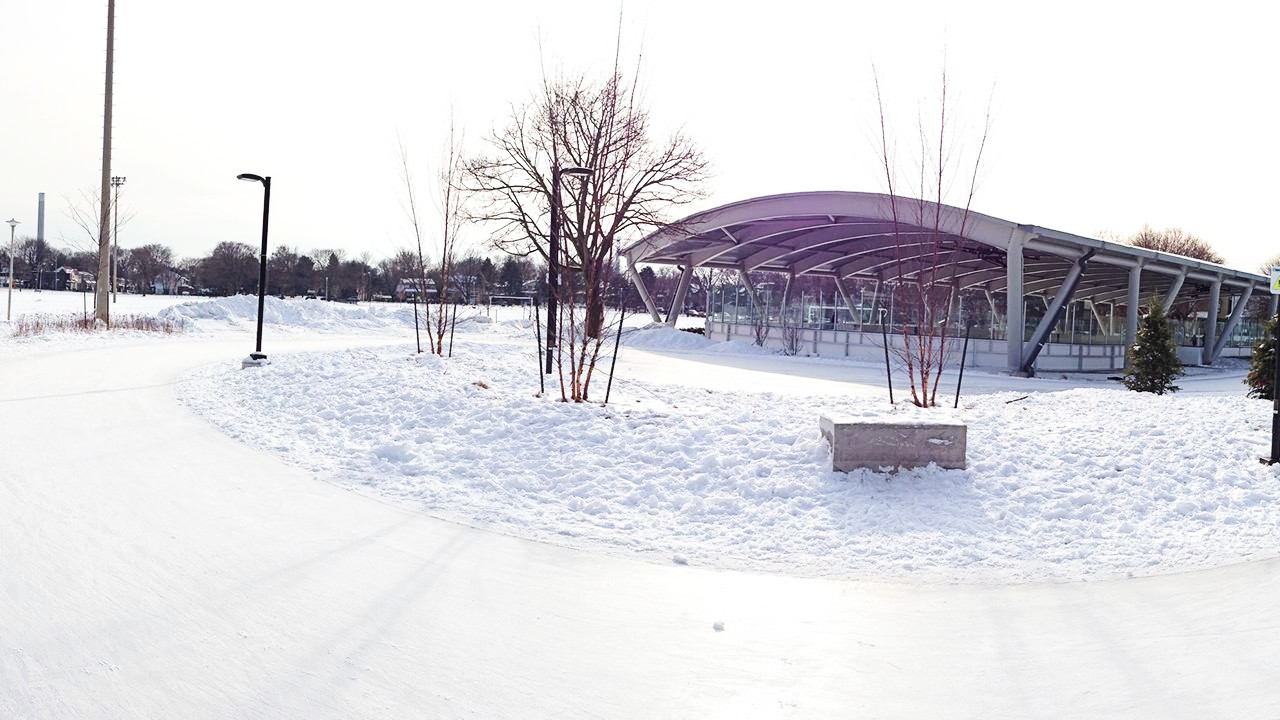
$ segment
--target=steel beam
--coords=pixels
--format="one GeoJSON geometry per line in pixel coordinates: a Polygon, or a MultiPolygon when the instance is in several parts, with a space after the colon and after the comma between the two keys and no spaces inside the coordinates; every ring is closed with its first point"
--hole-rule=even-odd
{"type": "MultiPolygon", "coordinates": [[[[748,271],[752,271],[775,260],[797,253],[816,253],[822,248],[849,242],[885,237],[887,231],[868,232],[866,228],[870,227],[883,226],[883,223],[850,222],[825,225],[818,225],[797,230],[781,231],[750,241],[752,243],[762,243],[781,236],[802,233],[803,243],[800,247],[785,245],[767,245],[743,259],[743,263],[748,271]],[[828,230],[834,232],[822,232],[828,230]]],[[[822,254],[835,256],[838,260],[842,253],[828,252],[822,254]]]]}
{"type": "Polygon", "coordinates": [[[1128,283],[1126,318],[1125,337],[1125,346],[1132,346],[1135,342],[1139,316],[1140,288],[1142,265],[1138,263],[1130,269],[1128,283]]]}
{"type": "Polygon", "coordinates": [[[1090,250],[1079,258],[1069,271],[1061,286],[1037,326],[1028,345],[1025,349],[1025,355],[1021,363],[1020,372],[1029,375],[1033,374],[1033,365],[1049,334],[1059,321],[1063,310],[1071,299],[1088,265],[1090,258],[1095,254],[1095,250],[1090,250]]]}
{"type": "Polygon", "coordinates": [[[1213,350],[1217,340],[1217,320],[1219,312],[1220,296],[1222,283],[1221,279],[1217,279],[1211,284],[1203,334],[1204,346],[1202,350],[1202,364],[1211,365],[1214,357],[1213,350]]]}
{"type": "Polygon", "coordinates": [[[764,309],[758,296],[753,282],[750,278],[749,273],[743,268],[739,266],[738,270],[743,287],[747,290],[754,311],[758,313],[764,312],[764,309]]]}
{"type": "Polygon", "coordinates": [[[1023,315],[1023,245],[1026,236],[1016,232],[1011,238],[1007,253],[1006,313],[1007,367],[1012,374],[1020,371],[1023,355],[1024,320],[1023,315]]]}
{"type": "Polygon", "coordinates": [[[1186,276],[1185,271],[1175,277],[1169,289],[1166,294],[1162,304],[1162,312],[1167,315],[1175,301],[1184,283],[1186,276]]]}
{"type": "MultiPolygon", "coordinates": [[[[827,265],[844,261],[849,261],[874,255],[878,252],[888,251],[905,252],[902,259],[921,257],[932,252],[933,240],[903,242],[917,236],[932,237],[932,233],[924,232],[899,232],[896,237],[892,234],[880,234],[886,239],[878,241],[871,241],[872,235],[864,236],[868,241],[853,251],[845,252],[824,252],[798,261],[791,266],[791,270],[798,275],[806,274],[827,265]],[[928,248],[922,251],[918,248],[928,248]]],[[[844,274],[837,269],[833,271],[836,275],[844,274]]]]}
{"type": "Polygon", "coordinates": [[[634,261],[627,257],[629,273],[633,281],[641,298],[652,318],[654,322],[662,322],[661,318],[655,304],[638,271],[636,270],[634,261]]]}
{"type": "Polygon", "coordinates": [[[835,285],[846,306],[850,310],[851,318],[855,320],[860,317],[846,283],[845,279],[837,277],[835,280],[835,285]]]}
{"type": "Polygon", "coordinates": [[[1216,360],[1224,349],[1241,317],[1251,297],[1253,291],[1253,287],[1248,287],[1242,292],[1225,325],[1221,334],[1213,346],[1212,360],[1216,360]]]}
{"type": "Polygon", "coordinates": [[[687,263],[682,271],[667,319],[666,324],[674,328],[679,315],[683,308],[688,289],[691,283],[694,267],[692,263],[687,263]]]}
{"type": "Polygon", "coordinates": [[[787,319],[786,315],[789,304],[790,294],[794,283],[795,277],[794,273],[788,273],[785,280],[782,295],[779,316],[784,323],[787,319]]]}

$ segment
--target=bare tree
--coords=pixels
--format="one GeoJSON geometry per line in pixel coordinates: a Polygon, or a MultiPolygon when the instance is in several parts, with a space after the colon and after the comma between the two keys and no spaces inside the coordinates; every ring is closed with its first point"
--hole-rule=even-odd
{"type": "Polygon", "coordinates": [[[418,283],[419,295],[425,291],[428,277],[428,256],[432,260],[437,278],[437,302],[433,309],[429,302],[425,313],[428,342],[432,354],[443,355],[445,351],[445,336],[448,329],[449,288],[453,280],[460,233],[467,218],[466,209],[467,196],[462,187],[464,164],[462,149],[462,138],[451,120],[449,132],[437,174],[436,208],[440,224],[436,243],[432,243],[425,237],[424,222],[419,213],[416,189],[406,148],[400,142],[401,179],[405,187],[405,208],[413,230],[416,252],[416,262],[412,273],[418,283]]]}
{"type": "MultiPolygon", "coordinates": [[[[455,281],[457,252],[459,245],[459,236],[466,218],[466,204],[468,197],[462,187],[464,176],[464,158],[462,152],[463,136],[457,132],[451,118],[448,138],[443,151],[437,177],[437,209],[440,231],[437,251],[439,280],[439,302],[436,307],[435,337],[434,344],[436,354],[444,355],[444,340],[447,328],[449,288],[455,281]]],[[[455,287],[455,292],[462,290],[455,287]]]]}
{"type": "Polygon", "coordinates": [[[764,347],[768,339],[771,328],[765,315],[763,312],[754,312],[752,318],[753,345],[760,347],[764,347]]]}
{"type": "MultiPolygon", "coordinates": [[[[108,192],[104,197],[97,190],[83,190],[79,201],[64,197],[67,207],[66,216],[84,232],[88,243],[65,237],[62,239],[77,250],[91,251],[99,255],[95,270],[100,276],[102,267],[109,270],[103,287],[101,276],[95,279],[99,288],[95,293],[95,303],[105,297],[111,286],[110,272],[111,232],[128,223],[135,214],[131,212],[120,213],[115,206],[115,194],[108,192]],[[101,219],[113,213],[119,218],[111,225],[101,219]]],[[[109,309],[99,307],[96,311],[97,318],[109,323],[109,309]]]]}
{"type": "MultiPolygon", "coordinates": [[[[62,237],[62,241],[79,251],[97,252],[99,245],[99,193],[95,190],[82,190],[78,200],[63,196],[67,209],[64,215],[86,234],[81,238],[62,237]]],[[[131,210],[120,213],[117,227],[122,227],[132,220],[135,214],[131,210]]],[[[108,206],[114,213],[114,194],[108,194],[108,206]]]]}
{"type": "Polygon", "coordinates": [[[697,198],[696,189],[707,169],[702,152],[679,132],[662,141],[652,138],[649,115],[641,100],[634,80],[623,74],[615,56],[614,73],[599,83],[580,77],[545,79],[539,94],[512,109],[506,124],[489,137],[490,153],[470,158],[466,164],[466,184],[481,200],[472,217],[495,225],[494,245],[520,257],[535,253],[549,261],[549,207],[562,206],[562,257],[554,259],[566,276],[560,292],[573,322],[561,326],[565,332],[575,332],[579,322],[583,338],[561,338],[558,347],[575,347],[566,399],[587,400],[591,374],[604,334],[605,296],[613,266],[611,262],[618,239],[663,227],[665,211],[697,198]],[[591,169],[586,180],[565,182],[561,188],[566,201],[557,204],[553,199],[552,169],[573,166],[591,169]]]}
{"type": "Polygon", "coordinates": [[[1127,239],[1127,243],[1134,246],[1158,251],[1176,254],[1217,264],[1223,263],[1224,259],[1208,242],[1179,228],[1170,228],[1163,230],[1156,230],[1145,224],[1142,229],[1127,239]]]}
{"type": "Polygon", "coordinates": [[[172,250],[166,246],[158,244],[149,244],[134,249],[128,254],[127,269],[133,274],[136,285],[141,288],[144,295],[150,292],[154,292],[154,286],[157,279],[173,265],[173,259],[172,250]]]}
{"type": "MultiPolygon", "coordinates": [[[[409,259],[414,263],[409,274],[415,279],[416,287],[414,297],[415,303],[425,291],[426,279],[426,272],[423,229],[419,216],[415,182],[410,167],[407,151],[402,141],[399,144],[401,180],[405,187],[405,211],[410,223],[416,247],[416,256],[409,259]]],[[[427,335],[430,341],[434,336],[431,330],[431,315],[427,312],[427,335]]],[[[415,305],[415,334],[419,319],[415,305]]],[[[417,349],[418,354],[422,352],[421,344],[419,339],[417,349]]],[[[431,353],[436,354],[433,343],[431,353]]]]}
{"type": "Polygon", "coordinates": [[[913,175],[919,179],[914,188],[908,188],[915,198],[900,196],[895,144],[891,141],[879,76],[872,66],[878,113],[880,163],[888,188],[895,258],[887,289],[894,296],[902,344],[893,351],[907,372],[913,404],[923,407],[935,407],[938,384],[949,351],[948,334],[953,308],[956,266],[954,259],[963,251],[951,238],[966,231],[982,158],[991,127],[990,97],[970,173],[963,205],[959,227],[944,227],[943,205],[962,159],[956,141],[947,69],[944,61],[940,82],[936,126],[927,126],[923,112],[917,116],[917,156],[913,175]],[[922,262],[904,262],[904,250],[915,247],[922,262]],[[909,238],[905,228],[913,228],[909,238]]]}

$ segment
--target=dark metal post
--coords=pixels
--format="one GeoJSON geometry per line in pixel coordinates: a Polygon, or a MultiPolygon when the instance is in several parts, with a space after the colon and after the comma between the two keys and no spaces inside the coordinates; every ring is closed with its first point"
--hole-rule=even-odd
{"type": "Polygon", "coordinates": [[[413,294],[413,304],[415,323],[415,339],[418,354],[422,354],[420,338],[420,324],[419,319],[418,304],[417,299],[418,293],[416,290],[413,294]]]}
{"type": "Polygon", "coordinates": [[[456,298],[453,304],[452,320],[451,318],[449,337],[448,352],[448,357],[452,358],[452,347],[454,334],[454,330],[456,326],[458,304],[456,298]]]}
{"type": "Polygon", "coordinates": [[[623,331],[623,323],[625,319],[625,303],[620,310],[620,316],[618,328],[615,340],[615,346],[613,352],[606,390],[606,394],[604,404],[607,405],[610,395],[612,380],[616,366],[616,361],[619,349],[621,335],[623,331]]]}
{"type": "Polygon", "coordinates": [[[543,350],[542,345],[540,308],[540,304],[536,302],[533,303],[535,313],[534,332],[538,347],[538,351],[535,359],[538,364],[538,370],[537,375],[539,380],[540,390],[540,395],[545,394],[545,385],[544,374],[542,370],[542,356],[543,350]]]}
{"type": "Polygon", "coordinates": [[[261,353],[262,349],[263,320],[267,274],[268,225],[269,219],[269,206],[271,190],[271,177],[266,175],[263,179],[264,191],[264,201],[260,261],[259,284],[258,311],[256,338],[256,352],[261,353]]]}
{"type": "Polygon", "coordinates": [[[883,345],[890,402],[892,406],[894,402],[888,344],[886,319],[883,308],[881,314],[882,341],[883,345]]]}
{"type": "Polygon", "coordinates": [[[1280,462],[1280,320],[1280,314],[1273,319],[1274,325],[1272,338],[1273,348],[1272,356],[1273,364],[1272,384],[1273,406],[1271,429],[1271,445],[1270,456],[1259,460],[1265,464],[1272,465],[1280,462]]]}
{"type": "Polygon", "coordinates": [[[560,170],[557,166],[552,168],[552,183],[550,209],[551,215],[548,260],[548,300],[547,335],[545,365],[545,374],[551,374],[553,367],[553,354],[557,344],[556,331],[556,318],[559,282],[558,269],[560,249],[560,170]]]}
{"type": "Polygon", "coordinates": [[[962,354],[957,384],[955,402],[953,408],[958,408],[958,404],[963,380],[964,369],[967,356],[967,347],[969,340],[972,327],[972,323],[966,324],[966,332],[962,348],[962,354]]]}

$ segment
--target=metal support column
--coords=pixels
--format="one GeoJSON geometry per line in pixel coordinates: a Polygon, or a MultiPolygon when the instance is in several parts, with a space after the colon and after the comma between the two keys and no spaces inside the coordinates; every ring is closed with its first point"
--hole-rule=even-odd
{"type": "Polygon", "coordinates": [[[1214,357],[1213,350],[1217,340],[1217,320],[1219,312],[1221,286],[1222,282],[1220,278],[1213,282],[1210,288],[1210,292],[1203,332],[1202,365],[1211,365],[1214,357]]]}
{"type": "Polygon", "coordinates": [[[1023,294],[1023,238],[1020,234],[1010,240],[1007,252],[1006,316],[1007,366],[1009,372],[1015,373],[1020,370],[1023,358],[1024,319],[1023,308],[1024,299],[1023,294]]]}
{"type": "Polygon", "coordinates": [[[1211,360],[1217,360],[1230,338],[1236,326],[1241,318],[1253,292],[1253,288],[1251,284],[1245,288],[1239,297],[1221,333],[1213,347],[1211,360]]]}
{"type": "Polygon", "coordinates": [[[1098,312],[1096,304],[1091,300],[1086,300],[1087,303],[1099,330],[1108,324],[1103,319],[1100,313],[1098,312]]]}
{"type": "Polygon", "coordinates": [[[743,286],[747,291],[754,312],[763,312],[763,307],[757,295],[754,284],[750,278],[749,273],[744,269],[740,267],[738,270],[743,286]]]}
{"type": "Polygon", "coordinates": [[[1165,298],[1162,305],[1162,312],[1167,315],[1175,301],[1184,283],[1186,275],[1185,270],[1175,277],[1165,298]]]}
{"type": "Polygon", "coordinates": [[[1125,333],[1125,346],[1130,348],[1136,341],[1136,335],[1138,326],[1140,297],[1139,293],[1141,276],[1141,263],[1133,267],[1129,273],[1125,333]]]}
{"type": "Polygon", "coordinates": [[[632,281],[635,285],[640,296],[654,322],[661,322],[662,319],[653,300],[644,284],[642,279],[633,262],[630,258],[627,258],[627,263],[632,281]]]}
{"type": "Polygon", "coordinates": [[[846,282],[843,278],[836,277],[835,284],[837,289],[851,315],[851,319],[855,319],[859,316],[846,282]]]}
{"type": "Polygon", "coordinates": [[[1063,283],[1038,324],[1027,347],[1019,369],[1019,373],[1030,375],[1035,361],[1050,333],[1060,320],[1063,309],[1072,298],[1087,267],[1090,259],[1096,251],[1090,250],[1079,258],[1069,271],[1063,283]]]}
{"type": "Polygon", "coordinates": [[[684,304],[688,289],[692,281],[693,269],[692,263],[688,263],[683,269],[670,310],[667,317],[666,325],[674,327],[679,314],[683,311],[684,304]]]}
{"type": "Polygon", "coordinates": [[[784,285],[781,301],[779,316],[781,323],[785,324],[787,321],[787,312],[789,305],[790,294],[792,289],[795,277],[794,272],[787,275],[784,285]]]}

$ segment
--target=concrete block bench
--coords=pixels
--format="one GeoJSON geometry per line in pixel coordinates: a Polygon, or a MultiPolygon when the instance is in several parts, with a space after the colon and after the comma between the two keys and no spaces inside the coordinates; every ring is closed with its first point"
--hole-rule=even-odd
{"type": "Polygon", "coordinates": [[[966,466],[966,426],[958,420],[945,416],[892,418],[885,415],[860,416],[833,413],[820,416],[820,430],[831,446],[833,471],[844,472],[860,468],[877,469],[885,467],[904,468],[923,467],[932,462],[943,468],[963,470],[966,466]]]}

